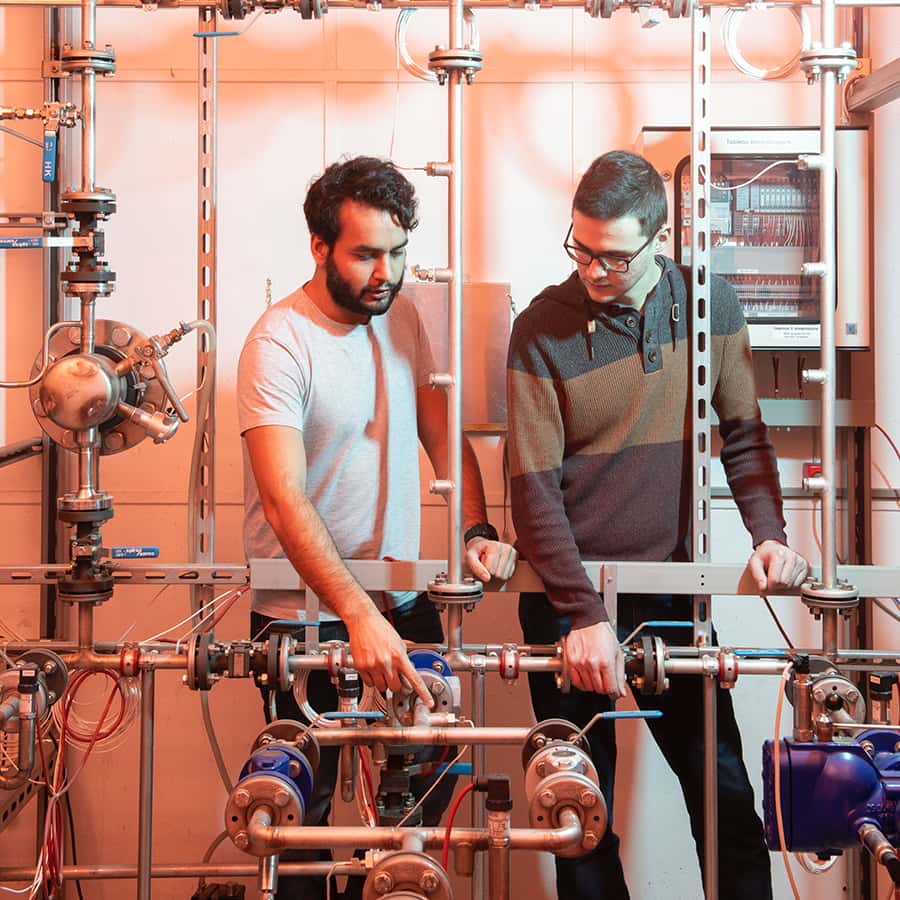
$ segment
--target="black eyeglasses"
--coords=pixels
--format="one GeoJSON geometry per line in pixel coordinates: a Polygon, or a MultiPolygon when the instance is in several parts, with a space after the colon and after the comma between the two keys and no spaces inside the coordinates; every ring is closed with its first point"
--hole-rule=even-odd
{"type": "Polygon", "coordinates": [[[580,246],[570,243],[573,227],[571,223],[563,246],[568,256],[579,265],[588,266],[595,260],[607,271],[619,273],[627,273],[630,265],[651,242],[657,234],[654,233],[635,251],[626,257],[608,256],[601,254],[595,254],[580,246]]]}

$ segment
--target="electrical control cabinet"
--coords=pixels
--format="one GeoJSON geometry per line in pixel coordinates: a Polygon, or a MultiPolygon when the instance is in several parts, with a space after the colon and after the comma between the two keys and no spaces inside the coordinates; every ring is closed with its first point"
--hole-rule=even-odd
{"type": "MultiPolygon", "coordinates": [[[[798,156],[819,153],[819,130],[800,128],[795,129],[714,129],[712,135],[710,218],[712,271],[727,278],[737,291],[755,348],[806,349],[820,346],[820,278],[801,275],[802,264],[819,259],[819,173],[799,168],[798,156]]],[[[868,130],[864,128],[839,128],[836,137],[836,234],[828,237],[836,243],[836,343],[838,348],[861,349],[870,345],[870,219],[868,130]]],[[[676,261],[689,266],[692,246],[690,146],[690,129],[645,128],[637,149],[660,171],[666,184],[672,229],[671,252],[676,261]]]]}

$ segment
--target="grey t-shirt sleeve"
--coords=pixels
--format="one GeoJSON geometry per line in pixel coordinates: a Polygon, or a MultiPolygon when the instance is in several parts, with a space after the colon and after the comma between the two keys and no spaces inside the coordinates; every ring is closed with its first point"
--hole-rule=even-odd
{"type": "Polygon", "coordinates": [[[259,336],[248,341],[240,356],[237,379],[238,420],[241,435],[255,427],[274,425],[286,426],[301,430],[309,392],[307,376],[299,359],[282,344],[268,336],[259,336]]]}

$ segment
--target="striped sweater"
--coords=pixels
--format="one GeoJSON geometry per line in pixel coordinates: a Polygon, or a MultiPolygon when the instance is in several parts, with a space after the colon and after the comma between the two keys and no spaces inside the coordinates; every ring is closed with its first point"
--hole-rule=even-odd
{"type": "MultiPolygon", "coordinates": [[[[512,514],[520,550],[543,581],[549,598],[559,615],[568,615],[574,628],[609,620],[602,601],[583,570],[580,560],[686,561],[690,558],[692,482],[689,316],[685,278],[677,265],[660,255],[661,278],[640,311],[619,305],[601,309],[590,302],[576,272],[563,283],[547,288],[514,320],[507,369],[512,514]]],[[[723,443],[721,455],[728,482],[754,546],[769,538],[786,543],[776,460],[757,404],[748,332],[735,292],[724,279],[713,276],[711,294],[711,394],[723,443]]]]}

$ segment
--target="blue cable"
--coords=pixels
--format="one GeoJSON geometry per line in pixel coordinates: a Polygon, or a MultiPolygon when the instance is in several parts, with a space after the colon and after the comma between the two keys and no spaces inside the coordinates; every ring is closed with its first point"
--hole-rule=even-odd
{"type": "Polygon", "coordinates": [[[380,711],[358,711],[352,712],[332,711],[322,714],[322,718],[329,720],[358,719],[366,721],[378,720],[384,718],[385,714],[380,711]]]}
{"type": "Polygon", "coordinates": [[[608,719],[650,719],[661,718],[664,713],[660,710],[624,710],[622,711],[612,711],[603,713],[601,718],[608,719]]]}

